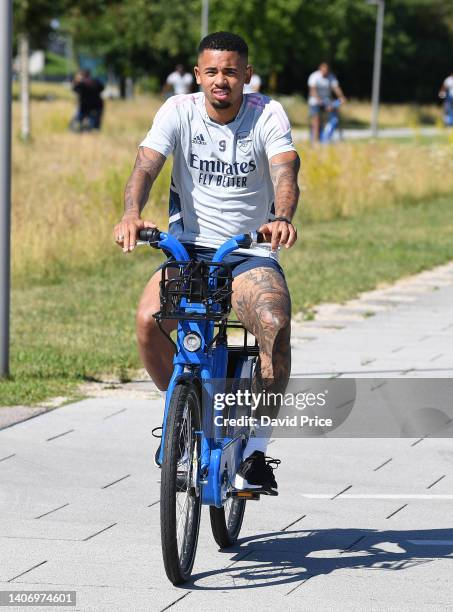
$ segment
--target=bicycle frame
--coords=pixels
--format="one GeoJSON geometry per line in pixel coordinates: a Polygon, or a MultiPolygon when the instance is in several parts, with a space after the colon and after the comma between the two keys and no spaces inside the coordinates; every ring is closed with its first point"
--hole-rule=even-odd
{"type": "MultiPolygon", "coordinates": [[[[180,305],[184,313],[184,319],[178,319],[176,350],[174,361],[174,368],[167,392],[162,430],[162,440],[165,435],[171,397],[175,386],[182,380],[194,381],[199,386],[203,403],[202,416],[202,430],[195,433],[201,437],[201,454],[196,488],[200,490],[202,504],[221,508],[232,488],[233,480],[241,462],[243,447],[248,435],[248,427],[240,428],[234,431],[231,437],[224,437],[222,427],[214,423],[214,380],[225,381],[227,376],[228,350],[226,332],[228,312],[221,312],[221,304],[216,304],[219,316],[216,321],[220,332],[215,336],[216,319],[214,314],[211,319],[206,302],[194,302],[181,297],[180,305]],[[199,335],[200,345],[196,350],[189,350],[184,343],[184,338],[190,333],[199,335]]],[[[209,267],[209,287],[216,291],[220,267],[225,256],[237,249],[251,244],[251,237],[247,233],[229,239],[217,250],[209,267]]],[[[176,260],[169,265],[183,270],[190,259],[183,245],[174,237],[161,231],[156,246],[170,253],[176,260]]],[[[257,346],[245,348],[236,368],[235,378],[251,377],[251,355],[257,355],[257,346]]],[[[164,445],[160,446],[159,464],[163,461],[164,445]]],[[[159,320],[166,317],[159,312],[155,317],[159,320]]],[[[161,290],[165,283],[164,279],[161,283],[161,290]]]]}
{"type": "Polygon", "coordinates": [[[452,127],[453,125],[453,97],[448,94],[447,94],[444,101],[444,115],[443,117],[444,121],[444,125],[447,127],[452,127]]]}
{"type": "Polygon", "coordinates": [[[341,100],[336,100],[330,105],[331,109],[328,114],[328,119],[325,124],[321,129],[320,134],[320,142],[326,144],[330,143],[332,141],[335,131],[338,127],[339,123],[339,119],[337,110],[341,105],[341,100]]]}

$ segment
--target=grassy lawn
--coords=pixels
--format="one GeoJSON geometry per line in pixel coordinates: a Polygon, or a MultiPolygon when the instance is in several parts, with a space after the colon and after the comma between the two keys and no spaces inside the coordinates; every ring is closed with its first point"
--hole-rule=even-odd
{"type": "Polygon", "coordinates": [[[385,209],[379,212],[348,219],[342,219],[307,225],[299,230],[299,239],[296,247],[290,251],[284,252],[281,258],[291,291],[294,312],[302,311],[307,312],[317,303],[346,301],[360,292],[372,289],[380,282],[393,282],[405,275],[410,275],[446,262],[453,258],[453,196],[427,202],[385,209]]]}
{"type": "MultiPolygon", "coordinates": [[[[127,256],[112,247],[112,251],[96,265],[55,276],[51,283],[28,283],[22,278],[13,291],[12,308],[12,378],[0,384],[0,406],[37,402],[49,396],[77,394],[77,384],[107,373],[114,373],[125,379],[140,367],[135,344],[134,323],[135,308],[143,286],[162,257],[144,249],[127,256]]],[[[427,202],[388,207],[358,216],[299,225],[299,241],[293,249],[283,253],[281,260],[285,269],[293,300],[293,312],[303,311],[308,314],[313,306],[324,301],[343,301],[384,281],[391,281],[453,259],[453,198],[445,197],[427,202]]]]}
{"type": "MultiPolygon", "coordinates": [[[[12,269],[13,273],[11,379],[0,384],[0,406],[36,402],[50,396],[76,394],[78,383],[110,373],[126,379],[140,366],[135,345],[134,312],[141,290],[160,257],[143,250],[125,258],[112,242],[112,229],[123,211],[123,192],[140,142],[161,102],[158,97],[140,96],[128,101],[107,101],[103,128],[100,134],[75,134],[68,131],[68,123],[74,111],[73,93],[62,87],[33,84],[32,120],[33,138],[28,144],[19,141],[20,105],[13,102],[13,150],[12,269]]],[[[308,313],[319,302],[344,300],[383,281],[389,281],[453,259],[453,172],[453,139],[447,131],[439,137],[396,141],[345,142],[331,147],[301,145],[302,171],[300,175],[301,203],[297,221],[301,238],[295,248],[281,255],[293,297],[294,310],[308,313]]],[[[435,124],[439,117],[439,107],[414,108],[407,105],[386,107],[381,108],[382,125],[408,125],[435,124]]],[[[168,219],[168,189],[172,165],[168,162],[157,180],[144,216],[166,229],[168,219]]],[[[352,102],[345,107],[345,119],[353,124],[367,123],[370,112],[369,104],[352,102]]],[[[299,98],[281,99],[294,122],[303,124],[307,105],[299,98]]]]}
{"type": "MultiPolygon", "coordinates": [[[[428,126],[441,125],[442,109],[440,104],[421,105],[415,104],[380,104],[379,123],[381,128],[392,127],[414,127],[424,125],[428,126]]],[[[371,119],[371,107],[368,102],[351,99],[341,109],[342,125],[346,128],[369,128],[371,119]]],[[[300,96],[277,96],[288,112],[293,127],[306,127],[309,123],[309,115],[307,102],[300,96]]]]}

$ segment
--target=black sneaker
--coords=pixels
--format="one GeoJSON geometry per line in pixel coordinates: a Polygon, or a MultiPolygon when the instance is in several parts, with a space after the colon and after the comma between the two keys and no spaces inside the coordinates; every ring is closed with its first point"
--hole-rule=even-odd
{"type": "Polygon", "coordinates": [[[274,469],[282,462],[278,459],[266,457],[262,451],[254,451],[250,456],[243,460],[239,469],[235,477],[235,488],[239,490],[252,489],[261,489],[270,493],[277,494],[278,487],[274,475],[274,469]]]}

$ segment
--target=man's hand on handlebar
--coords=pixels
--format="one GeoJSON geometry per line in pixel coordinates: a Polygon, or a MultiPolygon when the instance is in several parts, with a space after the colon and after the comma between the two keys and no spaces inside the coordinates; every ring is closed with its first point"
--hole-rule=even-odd
{"type": "Polygon", "coordinates": [[[136,245],[138,234],[141,229],[150,228],[156,228],[157,226],[154,222],[150,221],[144,220],[135,215],[124,215],[119,223],[114,227],[114,239],[123,251],[125,253],[132,251],[136,245]]]}
{"type": "Polygon", "coordinates": [[[271,247],[272,251],[276,251],[278,246],[285,246],[285,248],[289,248],[294,245],[297,239],[297,231],[290,221],[275,220],[262,225],[261,225],[257,232],[264,234],[266,242],[271,242],[271,247]]]}

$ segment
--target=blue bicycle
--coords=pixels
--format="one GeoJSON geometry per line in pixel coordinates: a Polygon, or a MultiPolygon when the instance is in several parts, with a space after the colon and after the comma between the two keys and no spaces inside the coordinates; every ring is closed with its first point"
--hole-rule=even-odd
{"type": "Polygon", "coordinates": [[[321,130],[320,137],[320,142],[326,144],[331,143],[334,137],[335,132],[339,127],[339,119],[338,110],[342,103],[339,99],[333,101],[330,105],[330,110],[328,113],[328,117],[327,121],[321,130]]]}
{"type": "MultiPolygon", "coordinates": [[[[328,100],[321,106],[322,112],[320,119],[321,125],[320,124],[319,142],[325,144],[329,144],[333,141],[336,131],[340,130],[340,122],[338,109],[342,104],[341,100],[337,99],[332,102],[328,100]],[[325,121],[324,123],[324,115],[328,115],[325,121]]],[[[314,136],[312,128],[310,125],[310,139],[313,143],[314,136]]],[[[341,131],[340,133],[340,139],[341,137],[341,131]]]]}
{"type": "Polygon", "coordinates": [[[251,389],[254,368],[259,350],[256,340],[253,346],[248,345],[247,330],[239,323],[227,320],[231,309],[232,277],[230,268],[222,263],[225,256],[239,248],[249,248],[254,243],[250,234],[236,236],[226,241],[216,252],[211,262],[191,260],[185,248],[175,237],[155,229],[140,230],[140,240],[173,256],[163,265],[160,286],[161,309],[155,316],[161,330],[175,345],[174,369],[167,392],[158,462],[161,466],[161,542],[166,575],[175,586],[189,580],[195,559],[202,504],[209,505],[211,526],[215,540],[221,548],[230,546],[236,542],[241,528],[247,499],[257,500],[265,491],[235,489],[234,482],[250,432],[250,405],[217,406],[215,400],[219,394],[251,389]],[[228,346],[227,329],[233,327],[243,329],[243,344],[228,346]],[[176,343],[163,329],[161,322],[167,319],[178,320],[176,343]],[[229,425],[242,420],[243,425],[229,425]]]}
{"type": "Polygon", "coordinates": [[[453,97],[448,94],[444,95],[444,113],[443,118],[445,127],[453,127],[453,97]]]}

